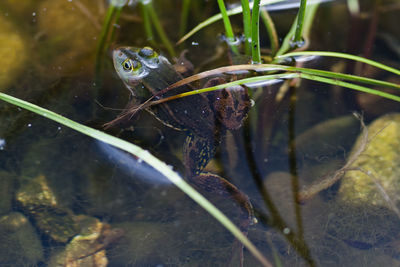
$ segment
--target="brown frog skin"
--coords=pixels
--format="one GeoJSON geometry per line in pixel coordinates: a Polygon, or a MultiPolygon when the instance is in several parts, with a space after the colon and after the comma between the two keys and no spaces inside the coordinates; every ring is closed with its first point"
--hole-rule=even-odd
{"type": "MultiPolygon", "coordinates": [[[[146,109],[165,125],[188,133],[183,149],[183,155],[186,177],[199,187],[209,192],[223,193],[229,195],[242,205],[247,215],[246,224],[241,228],[247,228],[253,219],[252,208],[248,197],[227,181],[218,175],[201,172],[213,156],[221,135],[228,129],[238,129],[247,115],[250,105],[250,100],[246,90],[240,86],[212,93],[196,95],[178,99],[161,104],[152,106],[146,109]]],[[[139,48],[129,47],[121,47],[113,51],[113,59],[115,70],[125,85],[131,92],[135,101],[141,103],[170,85],[182,79],[181,75],[166,58],[158,54],[150,47],[139,48]]],[[[182,86],[160,96],[166,97],[192,90],[190,86],[182,86]]],[[[225,82],[221,79],[217,78],[207,81],[205,88],[225,82]]]]}

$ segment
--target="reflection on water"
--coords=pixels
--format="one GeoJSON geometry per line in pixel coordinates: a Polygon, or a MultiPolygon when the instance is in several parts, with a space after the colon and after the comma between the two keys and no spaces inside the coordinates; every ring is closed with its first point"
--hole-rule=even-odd
{"type": "MultiPolygon", "coordinates": [[[[399,234],[399,121],[398,115],[383,116],[400,110],[398,103],[320,83],[302,81],[294,91],[290,84],[281,82],[251,84],[251,96],[254,102],[244,127],[222,136],[217,154],[205,169],[227,179],[250,198],[258,223],[249,227],[248,237],[274,265],[293,266],[396,266],[400,257],[399,234]],[[368,144],[340,182],[319,193],[299,206],[294,200],[293,184],[298,182],[301,190],[336,173],[359,149],[362,138],[359,121],[350,114],[355,110],[364,114],[365,124],[378,126],[370,129],[368,144]],[[291,141],[295,166],[290,173],[288,153],[291,141]]],[[[4,103],[0,103],[0,265],[9,266],[186,266],[217,266],[236,265],[244,258],[244,266],[259,266],[258,262],[245,250],[244,255],[232,236],[210,216],[150,167],[115,148],[85,137],[57,124],[4,103]]],[[[75,120],[99,129],[117,116],[129,101],[129,94],[113,69],[110,50],[102,56],[102,74],[97,81],[94,73],[97,47],[107,7],[106,1],[68,0],[15,1],[5,0],[0,3],[0,62],[0,90],[33,102],[75,120]]],[[[351,51],[355,54],[372,51],[371,58],[398,68],[398,62],[393,61],[398,55],[389,40],[398,39],[398,6],[379,8],[379,20],[372,19],[373,5],[362,3],[366,16],[349,17],[345,4],[336,2],[320,5],[310,39],[310,50],[351,51]],[[373,42],[364,39],[369,26],[378,21],[379,31],[373,42]]],[[[144,111],[107,131],[146,149],[184,174],[182,155],[185,133],[169,129],[144,111]]],[[[204,70],[229,64],[229,52],[218,37],[223,30],[222,23],[217,23],[202,30],[181,46],[174,47],[176,54],[188,48],[187,57],[195,66],[204,70]]],[[[139,6],[124,8],[109,37],[111,47],[125,45],[140,47],[151,45],[164,56],[169,54],[156,33],[149,40],[139,6]]],[[[347,62],[317,57],[302,62],[303,66],[358,73],[399,84],[399,78],[364,66],[357,66],[347,62]]],[[[177,42],[181,0],[152,1],[156,12],[170,40],[177,42]]],[[[242,206],[231,197],[208,190],[202,192],[238,225],[242,222],[242,206]]],[[[187,24],[188,29],[219,11],[216,3],[208,1],[192,1],[187,24]]],[[[281,10],[271,14],[282,39],[289,28],[294,12],[281,10]]],[[[261,27],[262,47],[268,47],[266,31],[261,27]]],[[[240,27],[241,17],[233,17],[232,22],[240,27]]],[[[245,74],[227,73],[226,78],[245,74]]]]}
{"type": "Polygon", "coordinates": [[[114,167],[122,170],[133,179],[140,179],[145,182],[152,184],[172,185],[172,182],[158,172],[152,167],[144,162],[140,159],[136,159],[129,154],[119,149],[109,145],[100,141],[96,141],[96,145],[99,149],[100,153],[104,154],[105,158],[112,163],[114,167]]]}

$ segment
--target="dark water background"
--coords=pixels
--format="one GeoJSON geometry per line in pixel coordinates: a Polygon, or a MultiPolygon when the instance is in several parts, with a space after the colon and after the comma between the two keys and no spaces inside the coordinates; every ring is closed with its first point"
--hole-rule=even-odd
{"type": "MultiPolygon", "coordinates": [[[[288,93],[278,105],[274,99],[282,82],[254,90],[255,106],[251,109],[246,127],[228,133],[222,138],[220,148],[206,170],[223,176],[249,196],[254,207],[258,223],[250,227],[248,237],[276,265],[278,257],[283,266],[377,266],[396,266],[400,257],[398,242],[386,242],[386,235],[398,236],[396,226],[389,234],[383,228],[388,227],[379,220],[366,223],[368,230],[358,226],[361,220],[349,220],[345,212],[337,218],[344,207],[336,207],[337,184],[302,205],[294,204],[292,178],[296,174],[301,186],[311,183],[343,165],[360,131],[359,121],[352,116],[353,111],[363,113],[366,124],[385,114],[399,111],[399,103],[325,84],[303,81],[296,91],[296,104],[290,103],[288,93]],[[297,137],[295,158],[290,159],[288,140],[291,135],[297,137]],[[313,132],[314,126],[333,119],[340,122],[325,128],[324,132],[313,132]],[[372,241],[370,236],[354,238],[348,232],[364,231],[376,233],[372,241]]],[[[42,175],[57,200],[56,208],[76,215],[82,214],[97,218],[104,223],[123,230],[123,237],[108,246],[106,250],[109,266],[216,266],[237,265],[238,251],[231,247],[235,240],[224,228],[181,192],[150,169],[139,168],[136,160],[121,152],[46,119],[5,103],[0,103],[0,171],[1,187],[0,224],[11,214],[21,213],[32,227],[26,236],[36,236],[40,242],[20,244],[8,235],[5,224],[0,229],[0,266],[56,266],[51,260],[57,252],[63,250],[67,242],[55,241],[39,226],[38,219],[16,199],[25,184],[42,175]],[[33,256],[23,252],[14,254],[9,251],[29,250],[33,245],[33,256]]],[[[95,53],[107,6],[103,1],[52,0],[22,1],[5,0],[0,3],[0,90],[56,112],[76,121],[99,129],[117,116],[129,101],[129,93],[115,74],[110,56],[111,49],[102,56],[104,64],[100,80],[95,79],[95,53]]],[[[311,30],[309,50],[334,51],[362,55],[394,67],[400,66],[398,17],[400,8],[396,1],[362,1],[362,17],[350,16],[345,1],[333,1],[320,6],[311,30]]],[[[146,112],[142,112],[130,122],[107,131],[146,149],[183,174],[182,147],[186,134],[166,127],[146,112]]],[[[199,72],[229,64],[226,43],[222,40],[223,24],[218,22],[201,31],[179,46],[174,47],[177,55],[187,48],[187,57],[199,72]]],[[[123,8],[111,46],[127,45],[140,47],[152,44],[145,36],[139,6],[123,8]]],[[[351,73],[399,83],[399,78],[368,67],[336,59],[315,58],[305,62],[303,66],[351,73]]],[[[175,43],[179,38],[181,1],[174,0],[152,1],[156,11],[169,38],[175,43]]],[[[188,22],[188,30],[218,11],[217,1],[193,1],[188,22]]],[[[295,8],[271,12],[280,40],[284,38],[296,14],[295,8]]],[[[238,205],[228,198],[206,195],[238,223],[238,205]]],[[[245,250],[244,266],[258,266],[254,258],[245,250]]],[[[156,35],[157,51],[173,60],[156,35]]],[[[265,28],[260,28],[262,47],[267,48],[269,43],[265,28]]],[[[232,22],[236,32],[241,33],[241,16],[234,16],[232,22]]]]}

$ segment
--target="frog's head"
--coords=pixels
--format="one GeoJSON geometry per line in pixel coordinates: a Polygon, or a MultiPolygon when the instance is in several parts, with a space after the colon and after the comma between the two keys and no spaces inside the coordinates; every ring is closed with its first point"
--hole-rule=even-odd
{"type": "Polygon", "coordinates": [[[132,91],[132,87],[140,83],[140,81],[148,75],[151,70],[157,68],[159,64],[162,57],[157,54],[152,48],[148,47],[141,48],[129,47],[121,47],[113,50],[113,61],[116,72],[123,81],[128,88],[132,91]]]}

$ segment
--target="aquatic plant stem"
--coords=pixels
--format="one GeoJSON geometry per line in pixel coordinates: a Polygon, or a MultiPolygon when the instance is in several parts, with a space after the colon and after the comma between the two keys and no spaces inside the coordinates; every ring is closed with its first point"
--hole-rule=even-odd
{"type": "Polygon", "coordinates": [[[270,42],[271,52],[271,56],[274,57],[279,47],[279,41],[275,26],[267,10],[266,9],[262,9],[260,14],[263,21],[265,27],[266,27],[268,35],[270,42]]]}
{"type": "MultiPolygon", "coordinates": [[[[309,35],[316,12],[319,6],[319,2],[316,2],[308,5],[303,23],[303,30],[302,28],[303,35],[303,39],[306,43],[307,44],[308,35],[309,35]]],[[[282,55],[293,48],[293,43],[294,37],[298,23],[297,24],[298,18],[297,16],[295,20],[295,21],[292,25],[289,31],[285,37],[283,42],[280,48],[276,54],[278,56],[282,55]]],[[[302,47],[305,48],[305,46],[302,47]]]]}
{"type": "Polygon", "coordinates": [[[300,6],[297,17],[297,22],[296,29],[293,42],[299,47],[302,46],[299,44],[303,43],[302,33],[304,20],[307,6],[307,0],[301,0],[300,6]]]}
{"type": "Polygon", "coordinates": [[[296,223],[297,227],[297,231],[296,235],[301,244],[305,244],[303,223],[302,219],[301,210],[298,199],[298,195],[300,190],[297,161],[296,145],[295,141],[296,133],[295,127],[296,117],[297,90],[297,86],[292,83],[297,83],[295,79],[291,81],[287,81],[291,83],[289,89],[289,109],[288,132],[288,144],[289,168],[291,177],[291,181],[293,201],[295,212],[296,223]]]}
{"type": "Polygon", "coordinates": [[[118,17],[123,7],[123,5],[114,5],[112,0],[108,8],[106,15],[100,35],[99,41],[96,49],[95,66],[95,82],[98,87],[101,81],[101,77],[103,65],[103,56],[108,46],[106,41],[110,34],[112,26],[112,22],[118,17]]]}
{"type": "Polygon", "coordinates": [[[185,32],[187,27],[188,13],[189,15],[191,0],[183,0],[182,5],[181,15],[180,22],[179,36],[182,36],[185,32]]]}
{"type": "Polygon", "coordinates": [[[229,46],[234,54],[239,54],[238,49],[235,43],[235,36],[234,36],[232,27],[226,10],[225,5],[223,0],[217,0],[222,17],[225,29],[226,36],[228,43],[229,46]]]}
{"type": "MultiPolygon", "coordinates": [[[[283,219],[278,210],[273,202],[267,189],[263,181],[264,181],[258,166],[254,153],[255,149],[252,145],[253,143],[251,139],[252,134],[251,132],[251,128],[249,124],[250,119],[245,121],[244,130],[245,134],[243,136],[244,138],[246,158],[252,176],[262,197],[264,202],[270,213],[271,219],[268,224],[276,228],[282,233],[289,229],[290,229],[286,223],[283,219]]],[[[298,239],[293,231],[289,231],[286,235],[285,233],[284,236],[292,246],[309,264],[309,266],[316,266],[313,260],[309,249],[304,241],[298,239]]],[[[252,110],[250,110],[249,117],[254,116],[252,110]]],[[[260,216],[261,218],[265,216],[260,216]]]]}
{"type": "Polygon", "coordinates": [[[254,0],[253,4],[252,15],[252,35],[251,39],[252,55],[252,63],[258,64],[261,63],[260,43],[259,38],[259,27],[260,7],[260,0],[254,0]]]}
{"type": "Polygon", "coordinates": [[[272,267],[272,266],[269,262],[240,230],[219,210],[211,203],[186,182],[171,168],[148,152],[133,144],[126,141],[110,135],[103,132],[75,122],[61,115],[20,99],[8,95],[0,92],[0,99],[9,103],[28,110],[59,123],[86,135],[130,153],[139,158],[151,166],[167,178],[190,197],[197,203],[206,210],[215,218],[241,242],[260,262],[263,266],[272,267]]]}
{"type": "Polygon", "coordinates": [[[140,6],[142,15],[144,28],[147,40],[152,46],[156,46],[156,42],[155,41],[151,23],[148,11],[144,4],[141,2],[140,1],[140,6]]]}
{"type": "Polygon", "coordinates": [[[251,14],[249,0],[241,0],[241,4],[243,12],[242,16],[243,16],[244,37],[245,39],[244,44],[245,42],[245,54],[247,55],[251,55],[251,14]]]}
{"type": "MultiPolygon", "coordinates": [[[[217,21],[221,19],[222,19],[222,17],[221,13],[218,14],[213,16],[202,22],[195,27],[182,37],[177,43],[178,44],[182,43],[200,30],[207,26],[208,26],[217,21]]],[[[227,15],[229,16],[238,14],[242,12],[242,7],[240,6],[227,11],[227,15]]],[[[269,5],[275,3],[283,1],[284,0],[261,0],[260,4],[261,6],[265,5],[269,5]]],[[[250,8],[252,8],[253,4],[254,3],[250,3],[250,8]]]]}
{"type": "Polygon", "coordinates": [[[170,55],[170,56],[175,57],[176,55],[174,50],[172,44],[168,38],[160,22],[152,4],[152,1],[144,2],[142,0],[142,2],[146,9],[150,17],[157,32],[160,37],[161,41],[167,50],[170,55]]]}

